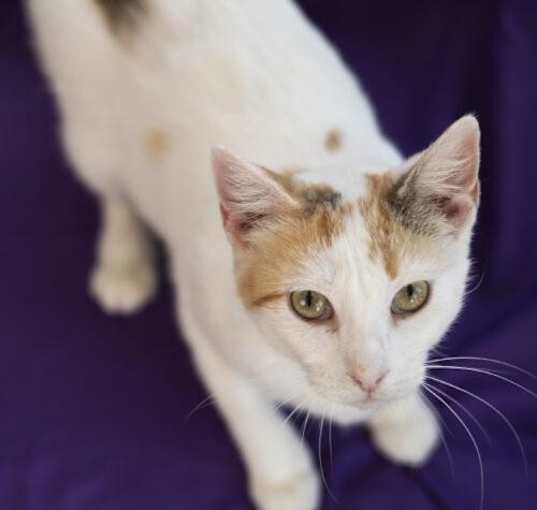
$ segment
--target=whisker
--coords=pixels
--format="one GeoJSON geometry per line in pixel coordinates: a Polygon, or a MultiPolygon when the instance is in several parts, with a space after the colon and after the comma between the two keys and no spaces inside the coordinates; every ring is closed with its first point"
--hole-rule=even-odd
{"type": "MultiPolygon", "coordinates": [[[[329,453],[330,463],[331,469],[333,466],[333,446],[332,427],[333,425],[332,412],[329,417],[329,453]]],[[[333,406],[332,404],[332,408],[333,410],[333,406]]]]}
{"type": "Polygon", "coordinates": [[[444,368],[458,367],[465,368],[473,368],[486,370],[492,374],[498,374],[506,376],[511,375],[511,372],[497,368],[483,367],[476,367],[464,365],[442,365],[438,364],[438,365],[427,363],[425,365],[426,368],[433,368],[437,366],[444,368]]]}
{"type": "Polygon", "coordinates": [[[467,295],[471,294],[479,289],[484,280],[485,274],[483,271],[478,281],[474,287],[469,290],[465,291],[465,295],[467,295]]]}
{"type": "Polygon", "coordinates": [[[302,437],[301,439],[303,443],[305,441],[305,437],[308,421],[310,417],[310,411],[308,411],[302,427],[302,437]]]}
{"type": "Polygon", "coordinates": [[[277,402],[275,403],[274,408],[276,411],[280,411],[281,409],[287,405],[287,404],[291,399],[287,400],[289,401],[283,401],[277,402]]]}
{"type": "Polygon", "coordinates": [[[199,403],[189,412],[185,418],[185,422],[187,422],[191,419],[194,414],[202,409],[211,405],[214,403],[214,395],[210,395],[206,397],[199,403]]]}
{"type": "Polygon", "coordinates": [[[521,438],[513,424],[507,417],[506,415],[487,400],[466,389],[459,386],[435,377],[429,376],[428,378],[435,381],[440,384],[450,387],[458,391],[468,395],[477,400],[486,406],[499,416],[509,429],[515,438],[519,448],[524,466],[525,473],[528,474],[528,464],[527,457],[521,438]]]}
{"type": "MultiPolygon", "coordinates": [[[[479,429],[489,444],[490,446],[492,443],[490,436],[479,421],[474,414],[469,411],[468,408],[458,401],[451,395],[441,389],[437,387],[432,385],[427,385],[436,391],[458,406],[473,422],[479,429]]],[[[437,380],[436,378],[432,378],[427,376],[426,379],[431,380],[437,380]]]]}
{"type": "Polygon", "coordinates": [[[431,358],[430,362],[462,361],[478,361],[487,362],[507,367],[515,370],[537,381],[537,375],[529,371],[514,364],[500,360],[485,357],[469,356],[450,356],[448,357],[432,359],[431,358]]]}
{"type": "Polygon", "coordinates": [[[484,469],[483,460],[479,448],[478,444],[474,436],[468,427],[462,419],[450,405],[446,402],[444,398],[439,395],[431,388],[427,386],[424,386],[424,389],[429,392],[445,406],[457,420],[465,430],[472,443],[477,455],[479,465],[480,477],[480,502],[479,509],[483,510],[484,506],[484,492],[485,488],[484,483],[484,469]]]}
{"type": "Polygon", "coordinates": [[[445,435],[441,429],[440,431],[440,438],[446,453],[446,455],[448,462],[452,478],[455,478],[455,475],[454,462],[451,450],[449,446],[445,437],[445,435]]]}
{"type": "Polygon", "coordinates": [[[523,385],[518,383],[507,377],[492,372],[484,369],[473,367],[452,366],[446,365],[426,365],[428,369],[458,370],[477,373],[487,375],[504,381],[512,385],[525,392],[533,397],[537,399],[537,394],[523,385]]]}
{"type": "Polygon", "coordinates": [[[318,456],[320,467],[321,476],[323,483],[326,488],[326,482],[323,467],[321,451],[322,447],[322,437],[324,422],[324,415],[321,419],[319,427],[318,449],[318,456]]]}
{"type": "Polygon", "coordinates": [[[297,395],[295,396],[294,396],[282,401],[278,401],[274,407],[276,411],[278,411],[283,407],[287,406],[288,405],[294,400],[296,399],[298,395],[297,395]]]}
{"type": "Polygon", "coordinates": [[[293,409],[287,416],[284,420],[284,423],[288,423],[291,419],[301,408],[303,403],[300,403],[300,404],[294,407],[293,409]]]}
{"type": "Polygon", "coordinates": [[[328,484],[324,470],[322,459],[322,443],[323,429],[325,420],[325,416],[322,416],[320,423],[319,435],[318,444],[318,454],[320,469],[321,479],[323,484],[332,500],[337,503],[337,501],[330,489],[328,484]]]}
{"type": "MultiPolygon", "coordinates": [[[[442,416],[426,395],[422,393],[424,399],[427,406],[436,417],[442,426],[439,431],[441,441],[443,445],[446,455],[452,478],[456,477],[455,476],[454,463],[452,453],[446,440],[444,432],[442,429],[443,426],[453,437],[453,434],[449,428],[446,422],[442,416]]],[[[423,386],[429,386],[424,381],[423,386]]]]}

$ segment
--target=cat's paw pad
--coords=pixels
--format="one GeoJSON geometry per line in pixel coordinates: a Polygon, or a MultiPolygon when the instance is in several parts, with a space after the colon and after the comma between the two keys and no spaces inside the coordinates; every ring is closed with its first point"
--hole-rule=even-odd
{"type": "Polygon", "coordinates": [[[257,510],[317,510],[320,505],[320,484],[318,476],[312,468],[288,480],[275,483],[260,481],[252,483],[251,488],[251,496],[256,506],[257,510]]]}
{"type": "Polygon", "coordinates": [[[97,301],[104,311],[110,314],[128,314],[136,312],[149,302],[155,293],[157,284],[154,268],[149,262],[141,262],[122,268],[112,268],[104,266],[97,266],[91,274],[89,282],[89,294],[97,301]]]}
{"type": "Polygon", "coordinates": [[[404,465],[415,467],[419,467],[427,461],[437,445],[440,437],[439,427],[435,416],[429,409],[424,408],[411,422],[399,425],[390,425],[383,427],[374,427],[372,431],[373,440],[376,446],[384,456],[394,463],[404,465]]]}

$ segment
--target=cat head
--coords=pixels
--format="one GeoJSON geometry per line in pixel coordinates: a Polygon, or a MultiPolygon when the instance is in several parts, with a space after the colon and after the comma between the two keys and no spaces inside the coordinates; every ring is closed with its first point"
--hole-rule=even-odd
{"type": "Polygon", "coordinates": [[[387,169],[384,173],[364,176],[364,189],[355,200],[343,200],[342,194],[326,185],[306,183],[298,175],[277,173],[243,161],[220,149],[214,150],[213,161],[224,227],[234,251],[237,288],[245,308],[258,323],[271,347],[295,361],[301,367],[313,393],[323,402],[365,409],[409,395],[423,382],[427,354],[441,339],[461,309],[469,263],[469,245],[479,200],[479,125],[473,116],[466,116],[455,123],[432,145],[397,168],[387,169]]]}

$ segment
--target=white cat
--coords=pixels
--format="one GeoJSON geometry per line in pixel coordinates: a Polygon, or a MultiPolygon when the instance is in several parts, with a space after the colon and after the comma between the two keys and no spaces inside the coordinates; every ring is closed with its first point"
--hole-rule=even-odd
{"type": "Polygon", "coordinates": [[[394,462],[416,465],[424,462],[438,439],[437,423],[420,394],[428,352],[442,337],[461,308],[469,262],[469,245],[479,197],[479,126],[472,116],[463,117],[422,153],[406,161],[380,131],[367,98],[332,47],[289,0],[29,0],[37,44],[60,107],[64,146],[78,176],[99,196],[103,215],[96,262],[89,284],[90,292],[108,313],[132,313],[148,302],[157,288],[147,224],[165,240],[177,289],[177,313],[201,376],[215,399],[247,467],[251,497],[259,510],[312,510],[320,504],[319,482],[309,453],[273,405],[278,401],[345,424],[366,422],[379,449],[394,462]]]}

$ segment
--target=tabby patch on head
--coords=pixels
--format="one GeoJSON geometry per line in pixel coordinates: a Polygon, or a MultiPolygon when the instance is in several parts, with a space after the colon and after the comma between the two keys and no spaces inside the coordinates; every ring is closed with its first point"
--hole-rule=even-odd
{"type": "Polygon", "coordinates": [[[270,170],[266,170],[272,178],[280,184],[296,201],[302,205],[303,211],[308,216],[313,214],[319,207],[324,205],[335,210],[342,204],[342,195],[329,186],[325,184],[306,183],[299,179],[299,171],[286,171],[279,173],[270,170]]]}
{"type": "MultiPolygon", "coordinates": [[[[438,252],[446,238],[456,238],[474,222],[478,196],[479,130],[474,117],[464,117],[448,129],[431,147],[396,171],[367,176],[368,187],[365,196],[353,202],[343,202],[340,194],[327,185],[306,183],[298,178],[297,172],[276,173],[243,161],[221,149],[213,150],[213,164],[224,227],[234,251],[239,294],[247,307],[277,302],[284,297],[292,279],[311,268],[312,262],[333,245],[336,238],[348,235],[346,219],[356,213],[363,217],[368,243],[369,261],[382,265],[389,279],[395,280],[402,271],[401,267],[405,260],[417,259],[421,255],[438,252]]],[[[349,262],[355,259],[354,251],[362,248],[349,243],[349,262]]]]}
{"type": "Polygon", "coordinates": [[[480,160],[480,133],[478,123],[474,117],[468,115],[460,119],[447,129],[430,147],[413,159],[410,169],[400,177],[389,197],[389,201],[399,220],[407,227],[417,233],[425,235],[458,235],[474,216],[479,202],[480,190],[478,171],[480,160]]]}
{"type": "Polygon", "coordinates": [[[131,28],[135,27],[138,18],[147,11],[147,0],[93,0],[103,13],[111,29],[115,32],[120,31],[126,28],[131,28]]]}
{"type": "Polygon", "coordinates": [[[467,223],[473,223],[479,199],[478,169],[479,165],[479,127],[474,117],[466,116],[455,123],[435,142],[424,152],[410,160],[410,168],[399,176],[391,172],[367,176],[368,190],[366,197],[359,200],[359,207],[366,224],[370,240],[369,255],[371,259],[382,259],[387,274],[392,280],[397,276],[401,262],[405,255],[425,249],[437,240],[445,236],[458,236],[467,223]]]}
{"type": "Polygon", "coordinates": [[[239,293],[247,307],[273,302],[282,297],[282,283],[289,275],[297,273],[306,261],[305,254],[330,246],[343,229],[344,219],[351,211],[350,205],[342,202],[341,195],[326,185],[306,184],[298,179],[295,172],[284,172],[280,174],[240,160],[224,150],[216,149],[213,153],[213,165],[220,198],[220,205],[225,229],[237,256],[239,293]]]}
{"type": "Polygon", "coordinates": [[[366,196],[358,201],[359,210],[364,219],[369,239],[369,256],[371,260],[382,260],[387,274],[391,279],[395,279],[398,273],[402,252],[406,247],[412,245],[411,232],[402,223],[397,220],[389,201],[389,197],[394,187],[395,179],[391,173],[379,175],[371,175],[367,176],[368,187],[366,196]]]}

